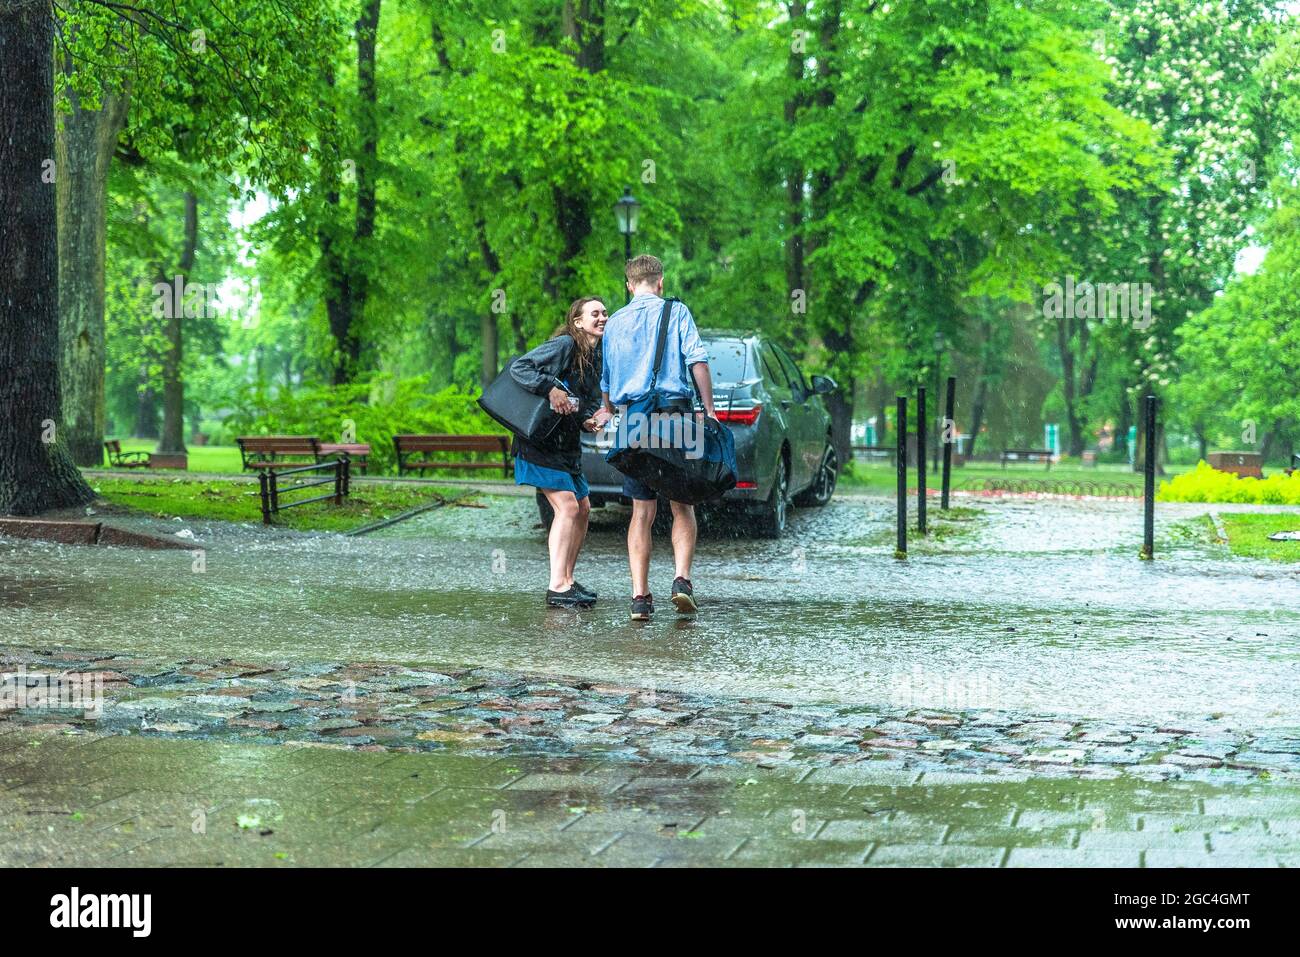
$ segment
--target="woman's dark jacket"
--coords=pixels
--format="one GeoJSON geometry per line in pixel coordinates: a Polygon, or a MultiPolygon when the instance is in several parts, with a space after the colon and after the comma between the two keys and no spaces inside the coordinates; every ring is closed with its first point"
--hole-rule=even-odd
{"type": "Polygon", "coordinates": [[[590,368],[584,373],[577,368],[578,347],[570,335],[562,334],[545,342],[514,361],[510,368],[513,379],[527,391],[544,396],[554,387],[559,387],[579,398],[579,409],[577,413],[562,416],[559,424],[548,437],[535,442],[516,436],[512,450],[514,455],[534,464],[567,472],[574,475],[581,474],[581,423],[592,416],[603,405],[600,389],[601,353],[597,345],[590,368]]]}

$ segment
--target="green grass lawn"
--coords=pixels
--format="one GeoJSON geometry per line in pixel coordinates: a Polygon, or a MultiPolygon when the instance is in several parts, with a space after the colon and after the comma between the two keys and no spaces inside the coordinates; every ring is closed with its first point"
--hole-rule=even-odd
{"type": "Polygon", "coordinates": [[[1300,562],[1300,541],[1270,541],[1267,536],[1275,532],[1300,530],[1300,512],[1284,513],[1256,513],[1242,514],[1220,513],[1220,519],[1228,536],[1228,546],[1233,554],[1244,557],[1269,559],[1286,562],[1300,562]]]}
{"type": "MultiPolygon", "coordinates": [[[[257,482],[205,481],[160,478],[152,479],[103,478],[91,481],[92,486],[103,499],[115,506],[132,509],[159,518],[181,518],[260,523],[261,519],[257,482]]],[[[329,501],[313,503],[278,513],[273,520],[277,526],[303,531],[347,531],[394,516],[415,507],[461,494],[463,490],[442,488],[426,485],[403,485],[354,482],[344,505],[336,506],[329,501]]],[[[288,495],[281,493],[282,502],[328,492],[326,486],[288,495]]]]}
{"type": "MultiPolygon", "coordinates": [[[[241,453],[238,446],[200,446],[190,445],[188,449],[188,471],[195,473],[243,474],[241,453]]],[[[499,480],[509,476],[503,476],[498,468],[477,470],[459,470],[455,469],[427,470],[422,473],[409,472],[404,478],[445,478],[499,480]]],[[[122,439],[121,446],[123,451],[154,451],[157,444],[155,440],[141,439],[122,439]]],[[[298,464],[306,464],[305,459],[296,459],[286,463],[286,467],[298,464]]],[[[160,470],[152,474],[173,475],[186,473],[160,470]]],[[[450,461],[464,461],[464,455],[448,459],[450,461]]],[[[353,467],[353,476],[366,474],[353,467]]],[[[373,462],[371,474],[382,474],[372,471],[375,467],[373,462]]],[[[142,470],[134,469],[125,471],[138,472],[142,470]]]]}
{"type": "MultiPolygon", "coordinates": [[[[972,488],[987,479],[1015,480],[1037,480],[1119,485],[1140,490],[1144,476],[1120,465],[1103,465],[1087,468],[1074,465],[1054,465],[1049,472],[1042,463],[1009,464],[1005,469],[996,463],[978,462],[952,468],[952,489],[972,488]]],[[[840,481],[844,487],[892,495],[896,487],[896,470],[886,462],[867,462],[856,460],[841,473],[840,481]]],[[[927,488],[941,487],[941,473],[927,466],[927,488]]],[[[917,483],[917,469],[908,468],[908,488],[915,488],[917,483]]],[[[1187,469],[1183,466],[1166,466],[1166,478],[1187,469]]]]}
{"type": "MultiPolygon", "coordinates": [[[[242,469],[242,462],[238,446],[203,446],[191,445],[187,447],[188,455],[188,470],[195,472],[224,473],[240,473],[242,469]]],[[[157,448],[157,441],[149,439],[121,439],[121,447],[124,452],[129,451],[152,452],[157,448]]]]}

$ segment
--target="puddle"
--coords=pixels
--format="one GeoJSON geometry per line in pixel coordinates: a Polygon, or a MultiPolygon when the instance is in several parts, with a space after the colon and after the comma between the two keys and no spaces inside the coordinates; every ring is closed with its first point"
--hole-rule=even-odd
{"type": "Polygon", "coordinates": [[[977,529],[938,544],[917,542],[907,562],[894,561],[891,547],[863,543],[893,524],[892,505],[884,499],[843,499],[822,510],[795,511],[788,537],[777,542],[732,538],[724,528],[703,536],[694,575],[702,612],[696,620],[676,620],[667,599],[673,571],[667,538],[657,538],[651,585],[660,599],[657,619],[645,625],[628,621],[623,509],[596,511],[578,577],[602,594],[597,607],[581,613],[545,609],[546,547],[531,499],[496,497],[487,509],[441,509],[363,538],[262,531],[259,527],[188,523],[207,548],[201,573],[188,551],[152,552],[6,541],[0,545],[0,632],[7,643],[111,650],[124,653],[235,658],[242,661],[452,663],[598,678],[695,692],[819,702],[946,709],[991,708],[1145,720],[1224,714],[1225,726],[1258,727],[1297,724],[1293,690],[1300,684],[1300,568],[1227,558],[1225,550],[1180,533],[1176,523],[1206,512],[1206,505],[1160,506],[1156,562],[1138,562],[1142,507],[1136,502],[981,502],[977,529]]]}

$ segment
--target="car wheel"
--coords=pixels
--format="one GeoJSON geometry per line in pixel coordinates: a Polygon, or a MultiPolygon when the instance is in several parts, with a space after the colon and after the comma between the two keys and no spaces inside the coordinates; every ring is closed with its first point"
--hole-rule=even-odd
{"type": "Polygon", "coordinates": [[[757,529],[759,536],[766,538],[779,538],[785,531],[788,508],[788,470],[783,455],[778,461],[770,496],[758,516],[757,529]]]}
{"type": "Polygon", "coordinates": [[[796,505],[805,506],[822,507],[829,503],[834,493],[838,477],[838,459],[833,446],[828,445],[824,452],[817,474],[812,485],[794,499],[796,505]]]}
{"type": "Polygon", "coordinates": [[[543,529],[549,531],[553,522],[554,516],[554,512],[545,496],[540,493],[536,493],[536,498],[540,522],[543,529]]]}

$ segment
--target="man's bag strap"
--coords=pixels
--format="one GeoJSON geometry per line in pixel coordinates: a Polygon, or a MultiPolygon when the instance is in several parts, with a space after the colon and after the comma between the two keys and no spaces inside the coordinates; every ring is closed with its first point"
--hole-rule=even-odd
{"type": "Polygon", "coordinates": [[[657,387],[657,380],[661,370],[665,349],[670,315],[673,304],[681,300],[666,297],[659,322],[651,383],[651,392],[657,387]]]}

